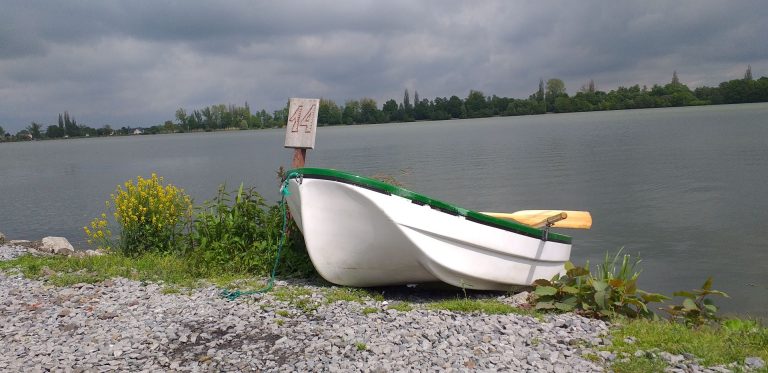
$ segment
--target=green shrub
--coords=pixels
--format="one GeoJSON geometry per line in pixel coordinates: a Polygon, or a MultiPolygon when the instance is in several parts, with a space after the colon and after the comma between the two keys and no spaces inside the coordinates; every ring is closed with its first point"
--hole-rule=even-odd
{"type": "Polygon", "coordinates": [[[89,227],[84,227],[89,242],[104,250],[116,249],[128,256],[134,256],[148,252],[170,253],[178,251],[183,243],[182,237],[191,212],[191,199],[183,190],[171,184],[163,185],[163,178],[153,173],[148,179],[138,176],[135,182],[131,180],[125,182],[123,186],[119,186],[111,196],[111,202],[106,203],[107,209],[111,211],[119,230],[119,239],[114,241],[106,213],[92,220],[89,227]]]}
{"type": "MultiPolygon", "coordinates": [[[[270,274],[283,234],[284,222],[284,212],[280,205],[267,206],[263,197],[252,188],[244,189],[242,185],[235,193],[227,192],[224,186],[219,187],[217,196],[211,201],[207,201],[197,212],[190,237],[191,244],[188,250],[189,256],[197,265],[218,268],[228,272],[264,275],[270,274]]],[[[299,232],[294,228],[294,234],[284,239],[280,273],[287,275],[306,275],[313,272],[313,268],[300,239],[295,239],[299,232]]]]}
{"type": "Polygon", "coordinates": [[[651,302],[659,302],[669,298],[659,294],[645,292],[636,288],[636,283],[640,273],[634,269],[640,261],[626,254],[622,256],[620,251],[612,258],[607,252],[603,263],[597,266],[597,274],[591,274],[588,262],[586,267],[576,267],[571,262],[566,263],[566,272],[563,276],[557,275],[550,280],[540,279],[535,281],[534,300],[535,308],[539,310],[575,311],[586,316],[601,318],[623,315],[631,318],[644,317],[655,317],[654,313],[648,309],[647,304],[651,302]],[[618,261],[621,256],[620,266],[618,261]]]}
{"type": "Polygon", "coordinates": [[[724,292],[712,289],[712,277],[709,277],[702,286],[701,289],[695,289],[691,291],[679,291],[672,294],[683,298],[682,304],[669,306],[664,309],[670,316],[673,321],[680,321],[689,326],[698,327],[705,324],[719,321],[717,314],[718,309],[712,300],[706,297],[713,295],[717,295],[727,297],[729,296],[724,292]]]}

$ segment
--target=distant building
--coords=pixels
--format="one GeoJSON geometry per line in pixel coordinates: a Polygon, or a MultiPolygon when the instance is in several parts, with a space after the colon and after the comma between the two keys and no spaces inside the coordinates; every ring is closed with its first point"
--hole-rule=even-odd
{"type": "Polygon", "coordinates": [[[144,132],[140,129],[138,128],[133,131],[133,135],[142,135],[143,133],[144,132]]]}

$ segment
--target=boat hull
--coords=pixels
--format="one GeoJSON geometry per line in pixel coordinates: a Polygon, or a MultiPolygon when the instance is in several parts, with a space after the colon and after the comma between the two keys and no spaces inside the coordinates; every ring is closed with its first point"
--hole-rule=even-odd
{"type": "Polygon", "coordinates": [[[571,243],[557,242],[514,232],[494,226],[486,222],[478,222],[460,214],[453,214],[433,206],[371,187],[337,180],[317,179],[308,174],[303,177],[289,180],[287,202],[293,217],[303,234],[309,255],[319,274],[328,281],[341,285],[361,287],[440,281],[463,288],[486,290],[507,290],[516,285],[530,285],[535,279],[551,277],[562,272],[564,264],[570,257],[571,243]]]}

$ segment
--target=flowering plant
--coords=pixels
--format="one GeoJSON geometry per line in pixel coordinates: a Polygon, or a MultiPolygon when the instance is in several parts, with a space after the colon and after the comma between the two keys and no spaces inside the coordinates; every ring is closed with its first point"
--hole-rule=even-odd
{"type": "Polygon", "coordinates": [[[153,173],[150,178],[137,177],[135,182],[130,180],[119,186],[111,196],[111,201],[106,202],[107,209],[111,211],[120,233],[118,242],[113,240],[106,213],[92,220],[89,227],[84,227],[89,242],[104,250],[118,249],[128,255],[134,255],[149,251],[169,252],[177,249],[185,226],[189,223],[192,209],[191,198],[181,189],[171,184],[163,185],[163,178],[153,173]]]}

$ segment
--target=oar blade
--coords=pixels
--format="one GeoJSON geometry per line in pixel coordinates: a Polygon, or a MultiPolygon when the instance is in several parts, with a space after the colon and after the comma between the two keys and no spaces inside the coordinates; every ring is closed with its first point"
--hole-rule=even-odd
{"type": "Polygon", "coordinates": [[[587,211],[553,210],[524,210],[511,213],[481,212],[487,215],[503,219],[510,219],[527,225],[536,226],[542,226],[548,221],[558,220],[552,223],[553,227],[563,228],[584,229],[590,229],[592,224],[592,219],[591,214],[587,211]],[[564,213],[566,217],[559,220],[552,218],[560,215],[564,213]]]}

